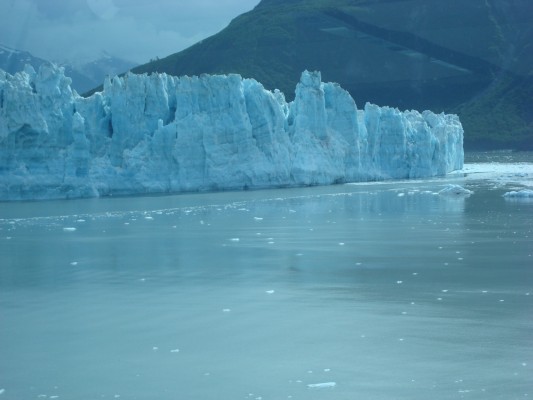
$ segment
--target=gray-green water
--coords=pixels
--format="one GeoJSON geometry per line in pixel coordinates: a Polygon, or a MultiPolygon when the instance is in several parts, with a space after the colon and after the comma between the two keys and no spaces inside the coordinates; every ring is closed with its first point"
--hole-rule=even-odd
{"type": "Polygon", "coordinates": [[[41,398],[76,399],[347,399],[522,399],[533,395],[533,202],[504,200],[503,191],[486,181],[448,179],[411,182],[383,183],[235,193],[197,194],[175,196],[0,204],[0,399],[12,400],[41,398]],[[453,198],[434,194],[449,182],[458,183],[476,192],[468,198],[453,198]],[[319,388],[306,385],[335,382],[335,386],[319,388]]]}

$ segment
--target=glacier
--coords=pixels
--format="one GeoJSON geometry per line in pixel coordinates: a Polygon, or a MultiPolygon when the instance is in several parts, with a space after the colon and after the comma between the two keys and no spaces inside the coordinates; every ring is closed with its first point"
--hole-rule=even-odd
{"type": "Polygon", "coordinates": [[[367,103],[361,111],[349,93],[337,84],[322,82],[320,72],[303,71],[292,102],[287,102],[282,92],[266,90],[259,82],[235,74],[173,77],[163,73],[147,75],[128,74],[106,79],[103,90],[84,98],[72,89],[63,69],[54,65],[42,65],[37,72],[30,66],[13,75],[0,70],[0,200],[29,200],[92,197],[114,195],[270,188],[440,176],[463,167],[463,130],[458,116],[427,111],[402,111],[367,103]]]}

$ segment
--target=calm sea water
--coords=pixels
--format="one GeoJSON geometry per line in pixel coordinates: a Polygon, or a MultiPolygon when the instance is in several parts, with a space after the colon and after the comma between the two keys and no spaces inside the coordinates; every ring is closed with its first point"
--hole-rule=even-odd
{"type": "Polygon", "coordinates": [[[469,399],[523,399],[533,395],[533,202],[504,200],[505,188],[460,177],[411,182],[380,183],[248,192],[0,204],[0,399],[263,399],[386,400],[469,399]],[[435,194],[450,181],[475,191],[470,197],[453,198],[435,194]]]}

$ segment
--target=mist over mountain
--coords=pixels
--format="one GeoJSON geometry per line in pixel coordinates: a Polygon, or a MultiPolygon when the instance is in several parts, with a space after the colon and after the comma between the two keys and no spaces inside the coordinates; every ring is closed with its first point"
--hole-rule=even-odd
{"type": "Polygon", "coordinates": [[[368,101],[378,104],[385,104],[404,109],[425,109],[458,113],[465,128],[465,144],[467,148],[533,148],[533,5],[529,0],[452,0],[444,2],[435,0],[263,0],[251,11],[235,18],[227,28],[185,50],[132,69],[137,73],[164,72],[173,75],[188,75],[236,73],[257,79],[269,89],[279,88],[290,100],[302,70],[320,70],[324,81],[335,81],[347,89],[361,108],[368,101]]]}
{"type": "MultiPolygon", "coordinates": [[[[72,79],[72,88],[79,93],[83,93],[99,85],[101,85],[106,76],[113,76],[129,70],[136,65],[131,62],[103,53],[99,59],[88,62],[61,64],[65,70],[65,74],[72,79]]],[[[12,74],[23,70],[26,64],[30,65],[37,71],[40,65],[51,62],[51,60],[46,60],[35,56],[28,52],[11,48],[0,44],[0,69],[12,74]]]]}

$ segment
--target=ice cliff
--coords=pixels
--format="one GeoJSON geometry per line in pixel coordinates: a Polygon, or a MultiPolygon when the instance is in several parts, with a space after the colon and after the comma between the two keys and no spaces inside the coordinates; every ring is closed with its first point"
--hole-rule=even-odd
{"type": "Polygon", "coordinates": [[[351,96],[335,83],[322,83],[319,72],[304,72],[296,89],[295,101],[287,103],[282,92],[265,90],[257,81],[234,75],[174,77],[165,74],[141,75],[130,74],[106,80],[103,91],[86,98],[74,92],[60,67],[41,66],[38,72],[29,67],[13,76],[0,70],[0,200],[71,198],[120,194],[151,193],[319,185],[346,182],[437,176],[461,168],[463,164],[463,130],[457,116],[413,111],[401,112],[397,109],[367,104],[359,111],[351,96]]]}

